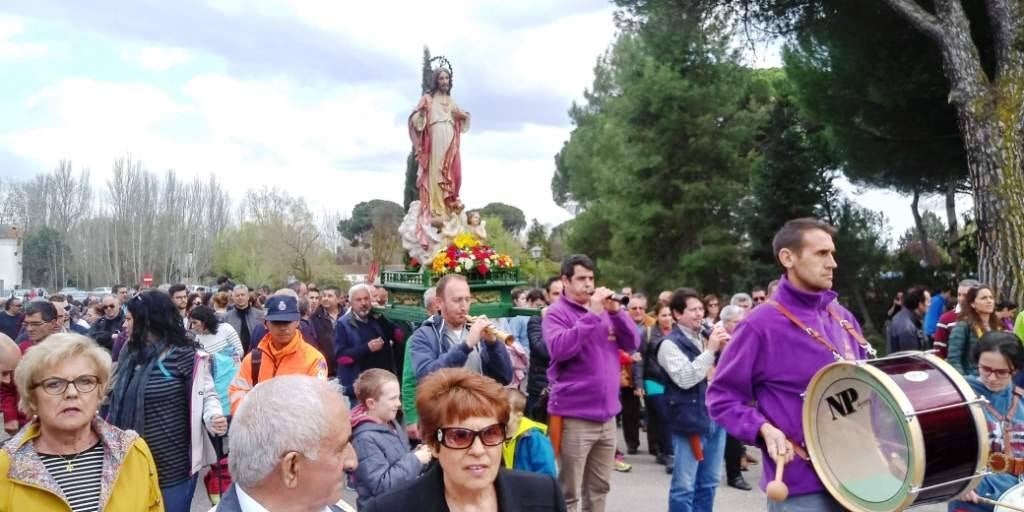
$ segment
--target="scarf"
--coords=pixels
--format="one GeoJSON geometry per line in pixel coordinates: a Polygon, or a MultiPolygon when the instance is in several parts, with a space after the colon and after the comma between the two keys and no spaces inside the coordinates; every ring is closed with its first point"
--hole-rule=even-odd
{"type": "Polygon", "coordinates": [[[145,438],[145,388],[158,361],[160,356],[166,348],[165,342],[159,341],[154,343],[149,343],[141,349],[131,349],[120,355],[119,361],[111,393],[111,405],[108,417],[110,423],[124,430],[133,430],[145,438]]]}

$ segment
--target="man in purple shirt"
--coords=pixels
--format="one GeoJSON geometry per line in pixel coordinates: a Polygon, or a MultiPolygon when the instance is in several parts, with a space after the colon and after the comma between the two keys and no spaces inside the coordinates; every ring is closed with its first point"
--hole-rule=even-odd
{"type": "Polygon", "coordinates": [[[836,302],[837,294],[832,291],[833,273],[837,266],[833,241],[834,228],[818,219],[804,218],[788,221],[774,237],[773,250],[785,273],[769,304],[753,309],[737,328],[722,356],[707,393],[707,403],[712,419],[742,442],[760,445],[764,453],[765,469],[760,485],[763,490],[774,475],[777,461],[785,461],[784,481],[789,486],[789,499],[779,503],[769,501],[768,510],[772,512],[837,511],[844,510],[826,491],[809,461],[803,458],[805,433],[802,427],[803,394],[816,371],[840,358],[866,359],[865,348],[842,326],[845,321],[859,333],[860,327],[850,312],[836,302]],[[816,340],[783,314],[786,310],[802,323],[817,330],[824,340],[816,340]]]}
{"type": "Polygon", "coordinates": [[[553,421],[561,417],[562,427],[559,451],[559,481],[566,499],[567,511],[576,512],[581,501],[583,510],[591,512],[604,512],[616,447],[616,431],[615,417],[621,410],[619,399],[620,371],[619,348],[629,353],[636,351],[640,342],[637,328],[619,302],[611,299],[613,291],[603,287],[595,289],[593,260],[583,255],[571,255],[563,261],[561,269],[562,296],[548,308],[541,327],[550,353],[550,365],[547,373],[551,386],[548,409],[553,421]]]}

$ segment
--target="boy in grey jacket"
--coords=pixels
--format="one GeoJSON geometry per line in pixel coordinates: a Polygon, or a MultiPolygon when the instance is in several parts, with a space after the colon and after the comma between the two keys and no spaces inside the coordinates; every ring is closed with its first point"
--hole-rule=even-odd
{"type": "Polygon", "coordinates": [[[429,448],[422,444],[414,451],[410,451],[405,429],[396,421],[397,412],[401,409],[400,387],[396,376],[387,370],[377,369],[367,369],[356,379],[354,386],[359,403],[352,411],[352,444],[358,454],[359,462],[356,471],[356,489],[358,493],[358,506],[361,510],[369,499],[387,492],[417,478],[424,467],[432,458],[429,448]]]}

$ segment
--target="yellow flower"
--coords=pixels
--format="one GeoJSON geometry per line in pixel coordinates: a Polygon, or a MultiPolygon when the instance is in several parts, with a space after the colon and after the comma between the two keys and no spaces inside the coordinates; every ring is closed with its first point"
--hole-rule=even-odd
{"type": "Polygon", "coordinates": [[[464,250],[472,248],[480,245],[480,241],[471,234],[467,233],[462,233],[454,237],[453,244],[460,249],[464,250]]]}

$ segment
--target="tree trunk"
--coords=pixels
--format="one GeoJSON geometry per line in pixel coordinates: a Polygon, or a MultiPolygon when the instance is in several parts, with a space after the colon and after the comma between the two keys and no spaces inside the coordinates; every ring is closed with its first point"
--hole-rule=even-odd
{"type": "Polygon", "coordinates": [[[960,252],[959,248],[960,238],[955,200],[956,199],[957,181],[951,180],[948,184],[945,193],[945,201],[948,229],[947,229],[949,244],[948,248],[952,264],[954,268],[958,268],[960,261],[960,252]]]}
{"type": "Polygon", "coordinates": [[[978,228],[979,280],[994,287],[998,297],[1009,298],[1019,302],[1023,297],[1024,263],[1024,171],[1021,166],[1022,158],[1022,143],[1016,120],[1013,127],[1008,129],[996,111],[1000,106],[991,104],[977,114],[966,109],[960,114],[962,129],[967,151],[971,182],[974,190],[974,213],[978,228]]]}
{"type": "Polygon", "coordinates": [[[866,304],[861,290],[859,285],[854,284],[852,291],[853,293],[853,298],[862,318],[861,326],[863,332],[867,333],[871,332],[878,333],[878,332],[870,315],[870,311],[866,304]]]}
{"type": "Polygon", "coordinates": [[[929,257],[929,241],[927,232],[923,223],[919,208],[920,190],[915,187],[911,208],[916,228],[921,245],[922,250],[921,263],[922,267],[927,268],[930,262],[929,257]]]}
{"type": "Polygon", "coordinates": [[[1024,297],[1024,202],[1024,170],[1022,166],[1022,133],[1024,126],[1024,47],[1020,43],[1024,33],[1024,3],[1019,0],[984,0],[991,30],[994,64],[991,77],[982,65],[979,48],[972,39],[971,23],[963,7],[963,0],[937,0],[934,4],[934,13],[925,9],[914,0],[884,0],[913,26],[934,41],[942,55],[944,72],[950,85],[949,101],[955,106],[967,156],[969,176],[974,195],[974,213],[978,228],[979,263],[978,278],[994,287],[999,297],[1021,301],[1024,297]]]}

